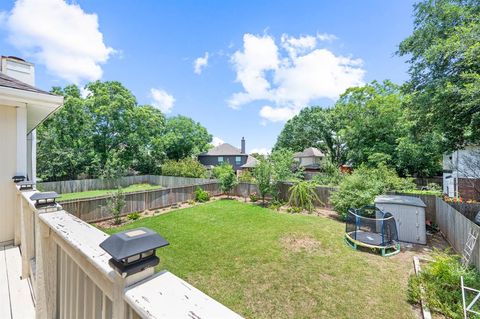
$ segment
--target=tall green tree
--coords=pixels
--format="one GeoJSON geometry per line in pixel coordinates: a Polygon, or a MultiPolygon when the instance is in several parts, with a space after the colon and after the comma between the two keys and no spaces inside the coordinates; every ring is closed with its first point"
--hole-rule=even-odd
{"type": "Polygon", "coordinates": [[[98,165],[99,159],[93,148],[94,143],[93,134],[95,125],[89,111],[80,95],[80,91],[76,85],[69,85],[63,89],[58,87],[53,88],[52,92],[56,94],[64,96],[64,106],[40,125],[37,129],[37,165],[38,177],[44,180],[69,179],[74,179],[81,175],[95,175],[98,165]]]}
{"type": "Polygon", "coordinates": [[[166,122],[165,134],[163,138],[164,140],[165,151],[168,158],[177,160],[188,157],[197,155],[208,150],[210,144],[212,140],[212,136],[208,133],[207,129],[197,122],[187,117],[179,115],[174,117],[168,118],[166,122]]]}
{"type": "Polygon", "coordinates": [[[396,157],[397,138],[404,135],[401,120],[403,115],[402,104],[402,97],[399,87],[388,80],[383,83],[373,82],[364,86],[360,87],[349,88],[345,93],[341,95],[333,110],[334,114],[335,122],[339,129],[338,134],[344,142],[348,151],[347,157],[355,166],[382,158],[390,165],[394,164],[396,157]]]}
{"type": "Polygon", "coordinates": [[[112,178],[128,174],[138,173],[143,174],[160,173],[162,164],[167,158],[178,159],[189,157],[205,150],[212,137],[203,126],[189,118],[180,116],[166,120],[160,110],[148,105],[138,105],[132,93],[119,82],[103,82],[97,81],[86,85],[88,96],[82,97],[77,86],[71,85],[64,88],[54,88],[53,92],[65,96],[65,106],[38,127],[38,145],[37,152],[39,177],[45,180],[75,179],[85,177],[95,178],[100,177],[112,178]]]}
{"type": "Polygon", "coordinates": [[[332,110],[316,106],[302,109],[299,114],[288,120],[278,137],[273,150],[283,149],[281,148],[289,149],[295,152],[299,152],[309,147],[315,147],[321,150],[329,156],[335,163],[341,163],[344,159],[344,148],[335,131],[336,129],[335,123],[332,117],[332,110]]]}
{"type": "Polygon", "coordinates": [[[408,57],[410,79],[405,87],[406,91],[412,94],[412,110],[421,121],[432,130],[437,129],[443,136],[443,150],[453,150],[461,147],[469,143],[478,143],[480,138],[480,4],[478,0],[427,0],[417,3],[414,7],[414,29],[412,34],[400,43],[398,55],[408,57]]]}

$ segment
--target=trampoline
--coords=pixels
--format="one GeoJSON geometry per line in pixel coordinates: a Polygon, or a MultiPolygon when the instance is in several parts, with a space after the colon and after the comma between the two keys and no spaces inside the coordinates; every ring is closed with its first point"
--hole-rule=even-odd
{"type": "Polygon", "coordinates": [[[400,252],[400,245],[398,241],[398,236],[395,218],[390,213],[386,213],[373,206],[366,206],[360,209],[349,209],[347,215],[346,224],[345,241],[351,248],[356,249],[359,247],[364,247],[379,250],[382,256],[389,256],[394,255],[400,252]]]}

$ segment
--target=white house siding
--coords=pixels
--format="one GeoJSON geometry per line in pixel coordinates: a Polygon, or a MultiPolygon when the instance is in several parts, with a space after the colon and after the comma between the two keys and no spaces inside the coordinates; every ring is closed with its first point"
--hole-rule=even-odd
{"type": "Polygon", "coordinates": [[[471,196],[475,197],[471,185],[472,179],[479,180],[480,174],[477,170],[477,167],[480,167],[480,147],[476,146],[467,146],[466,148],[443,156],[443,192],[450,197],[455,197],[457,194],[468,199],[472,199],[471,196]]]}
{"type": "Polygon", "coordinates": [[[13,240],[14,233],[15,189],[12,184],[12,178],[16,173],[17,166],[16,159],[17,148],[16,150],[17,135],[16,131],[17,115],[16,108],[12,107],[0,106],[0,181],[0,242],[3,242],[13,240]]]}

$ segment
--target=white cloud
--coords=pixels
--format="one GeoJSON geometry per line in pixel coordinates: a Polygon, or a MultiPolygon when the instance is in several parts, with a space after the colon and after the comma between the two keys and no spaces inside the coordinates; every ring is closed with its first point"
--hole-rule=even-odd
{"type": "Polygon", "coordinates": [[[223,141],[221,138],[214,136],[212,139],[211,145],[212,144],[213,146],[217,146],[220,145],[224,143],[224,139],[223,141]]]}
{"type": "Polygon", "coordinates": [[[250,153],[256,153],[264,155],[268,155],[269,154],[271,150],[267,148],[263,147],[259,148],[253,148],[250,153]]]}
{"type": "Polygon", "coordinates": [[[103,34],[99,31],[98,16],[93,13],[87,13],[76,3],[69,4],[61,0],[17,0],[12,10],[3,19],[3,24],[8,32],[8,40],[25,55],[33,58],[35,62],[44,64],[50,72],[69,81],[77,83],[83,80],[96,80],[101,78],[103,71],[101,65],[107,61],[115,51],[104,43],[103,34]]]}
{"type": "Polygon", "coordinates": [[[150,94],[152,99],[152,105],[160,110],[165,113],[170,113],[173,106],[175,102],[175,98],[164,90],[153,88],[150,90],[150,94]]]}
{"type": "Polygon", "coordinates": [[[257,36],[250,34],[245,34],[243,38],[244,42],[244,46],[243,51],[236,51],[233,55],[231,61],[234,65],[237,73],[237,81],[241,83],[246,92],[237,93],[229,100],[229,105],[234,108],[254,100],[267,98],[270,88],[270,84],[266,77],[266,71],[270,70],[274,70],[278,68],[280,62],[278,56],[278,48],[272,38],[268,36],[257,36]]]}
{"type": "Polygon", "coordinates": [[[198,57],[194,62],[194,73],[197,74],[201,74],[204,68],[205,69],[208,65],[209,54],[207,51],[203,57],[198,57]]]}
{"type": "Polygon", "coordinates": [[[241,83],[244,91],[234,93],[228,101],[231,107],[238,108],[245,104],[255,101],[270,101],[272,105],[263,106],[260,111],[260,115],[263,119],[274,122],[285,121],[292,117],[311,102],[318,99],[327,98],[333,101],[349,87],[362,85],[365,72],[361,60],[338,55],[327,49],[318,47],[320,42],[334,40],[335,36],[329,34],[305,35],[298,37],[293,37],[286,34],[281,35],[279,47],[275,42],[274,38],[268,35],[258,36],[245,33],[243,49],[235,52],[231,60],[237,75],[237,81],[241,83]]]}
{"type": "Polygon", "coordinates": [[[337,37],[335,35],[326,33],[317,33],[317,35],[316,37],[321,41],[332,41],[337,39],[337,37]]]}
{"type": "Polygon", "coordinates": [[[278,122],[285,121],[289,119],[294,116],[297,112],[298,111],[293,108],[287,107],[275,107],[275,108],[267,105],[262,107],[259,113],[261,117],[268,120],[272,122],[278,122]]]}

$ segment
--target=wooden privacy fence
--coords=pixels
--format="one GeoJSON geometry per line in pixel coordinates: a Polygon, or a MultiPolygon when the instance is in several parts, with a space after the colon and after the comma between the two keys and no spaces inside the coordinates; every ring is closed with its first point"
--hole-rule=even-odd
{"type": "MultiPolygon", "coordinates": [[[[480,232],[480,227],[478,226],[447,203],[440,198],[436,198],[436,221],[442,233],[457,253],[461,254],[464,248],[471,229],[474,229],[480,232]]],[[[480,243],[477,242],[471,258],[471,262],[476,268],[480,270],[480,243]]]]}
{"type": "MultiPolygon", "coordinates": [[[[125,215],[130,213],[162,208],[195,199],[195,189],[199,187],[207,191],[214,196],[221,194],[217,182],[209,182],[211,183],[197,185],[173,187],[164,189],[151,190],[134,192],[125,194],[126,204],[120,215],[125,215]]],[[[94,222],[112,218],[112,214],[108,210],[107,205],[107,201],[110,195],[81,199],[74,200],[62,201],[61,204],[63,208],[84,221],[89,222],[94,222]]]]}
{"type": "Polygon", "coordinates": [[[169,176],[153,175],[140,175],[136,176],[128,176],[115,179],[96,179],[74,180],[37,183],[37,187],[43,191],[54,191],[60,194],[89,191],[93,190],[114,189],[118,187],[126,187],[133,184],[146,183],[168,187],[172,187],[192,185],[203,184],[211,182],[213,181],[210,179],[169,176]]]}
{"type": "Polygon", "coordinates": [[[35,301],[36,318],[99,318],[103,319],[172,318],[241,318],[240,316],[174,275],[166,271],[154,274],[154,267],[148,267],[130,276],[121,276],[109,263],[110,256],[99,246],[109,235],[70,214],[57,205],[46,208],[37,208],[30,198],[37,190],[20,191],[17,185],[15,232],[15,245],[20,245],[22,257],[21,276],[30,280],[35,301]]]}

